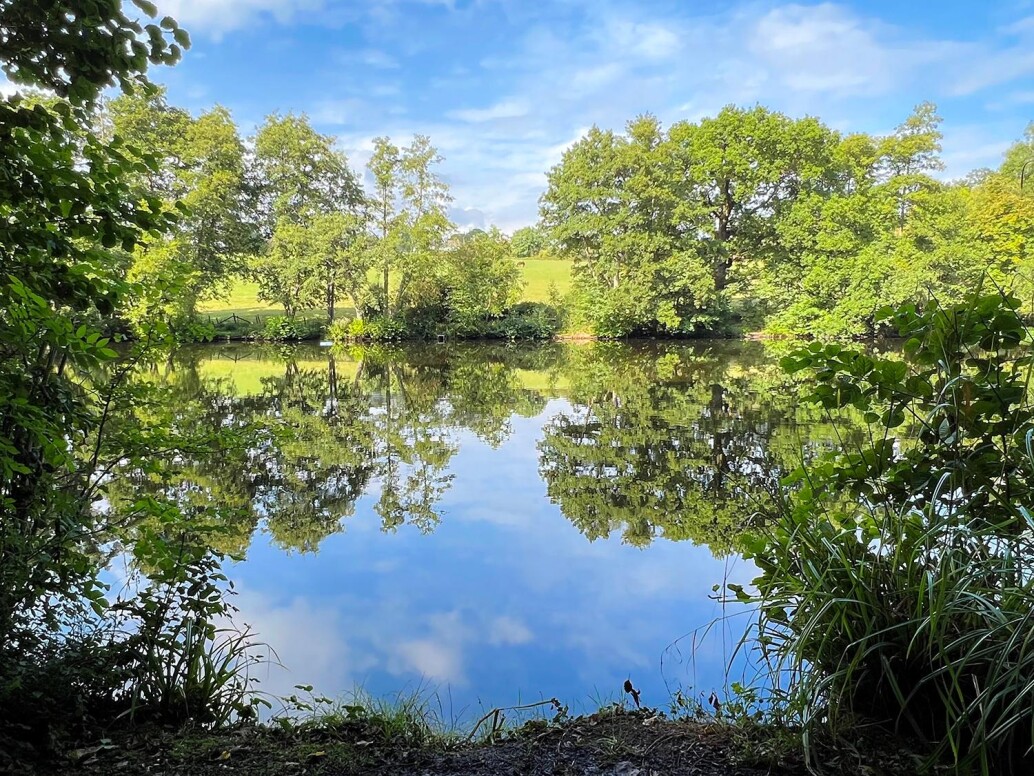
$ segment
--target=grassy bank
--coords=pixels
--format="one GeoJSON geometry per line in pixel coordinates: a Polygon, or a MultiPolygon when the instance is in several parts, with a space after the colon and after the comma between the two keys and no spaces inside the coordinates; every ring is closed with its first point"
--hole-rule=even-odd
{"type": "MultiPolygon", "coordinates": [[[[200,307],[201,315],[210,317],[214,323],[235,315],[253,322],[259,322],[269,317],[283,315],[283,308],[279,305],[260,301],[258,297],[258,283],[248,280],[236,280],[225,297],[207,302],[200,307]]],[[[551,287],[555,286],[559,294],[565,294],[571,289],[572,280],[570,261],[555,259],[531,259],[524,260],[520,268],[523,284],[522,301],[545,303],[549,301],[551,287]]],[[[300,312],[303,317],[325,317],[324,310],[312,309],[300,312]]],[[[355,312],[349,306],[341,306],[338,311],[342,317],[348,317],[355,312]]]]}

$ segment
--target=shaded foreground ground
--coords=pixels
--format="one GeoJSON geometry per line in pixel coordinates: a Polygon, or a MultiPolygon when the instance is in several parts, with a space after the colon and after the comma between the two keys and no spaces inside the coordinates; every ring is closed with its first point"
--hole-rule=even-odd
{"type": "MultiPolygon", "coordinates": [[[[614,708],[556,725],[534,721],[493,743],[470,744],[459,741],[416,741],[387,737],[383,728],[364,722],[347,722],[336,726],[287,731],[249,726],[214,734],[202,732],[175,735],[156,730],[106,741],[99,746],[82,748],[44,764],[36,764],[26,773],[99,775],[104,774],[164,774],[180,776],[295,774],[321,774],[337,776],[356,774],[405,774],[415,776],[502,776],[510,774],[537,774],[613,776],[659,776],[664,773],[691,776],[759,776],[763,774],[806,775],[802,759],[764,733],[752,735],[724,724],[670,720],[649,710],[631,711],[614,708]]],[[[916,772],[916,760],[893,747],[864,754],[853,748],[820,757],[827,772],[842,774],[907,774],[916,772]]]]}

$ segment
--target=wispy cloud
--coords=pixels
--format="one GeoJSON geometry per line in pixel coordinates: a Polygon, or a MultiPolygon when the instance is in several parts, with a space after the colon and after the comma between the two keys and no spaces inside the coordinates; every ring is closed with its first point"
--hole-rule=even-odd
{"type": "MultiPolygon", "coordinates": [[[[962,162],[968,133],[958,129],[987,122],[975,112],[994,107],[994,122],[970,156],[981,158],[1022,131],[1034,65],[1034,17],[1015,9],[986,10],[983,26],[913,24],[922,13],[908,4],[876,13],[863,2],[785,3],[774,0],[741,0],[706,13],[693,5],[623,0],[574,0],[528,3],[518,0],[356,0],[173,0],[170,10],[213,31],[245,36],[247,26],[280,22],[295,40],[267,62],[239,73],[237,81],[209,88],[213,99],[233,105],[235,91],[251,87],[253,95],[239,114],[253,116],[275,109],[308,111],[324,130],[337,133],[355,163],[365,162],[371,138],[386,134],[402,140],[415,132],[429,135],[446,157],[442,170],[453,187],[457,221],[514,228],[534,220],[547,171],[568,144],[591,124],[620,129],[631,117],[650,111],[667,123],[710,115],[727,105],[761,103],[794,115],[816,114],[835,127],[852,131],[889,132],[920,100],[937,100],[945,117],[946,146],[953,149],[952,167],[962,162]],[[1015,124],[1006,135],[996,134],[1006,117],[1015,124]],[[293,78],[279,76],[289,67],[293,78]]],[[[206,67],[198,66],[196,78],[213,79],[217,50],[208,46],[206,67]]]]}
{"type": "Polygon", "coordinates": [[[528,105],[521,100],[515,99],[498,102],[485,108],[471,108],[454,110],[447,112],[447,116],[464,122],[481,123],[503,119],[518,118],[528,115],[530,109],[528,105]]]}
{"type": "Polygon", "coordinates": [[[289,24],[303,14],[317,12],[324,7],[324,0],[162,0],[160,7],[161,13],[170,15],[196,36],[220,37],[227,32],[240,29],[263,19],[269,19],[281,25],[289,24]]]}

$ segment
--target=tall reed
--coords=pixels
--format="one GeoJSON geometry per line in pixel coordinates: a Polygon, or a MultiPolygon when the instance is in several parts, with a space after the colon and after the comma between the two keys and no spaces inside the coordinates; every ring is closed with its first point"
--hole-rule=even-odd
{"type": "Polygon", "coordinates": [[[1028,394],[1030,340],[1016,311],[1017,300],[992,293],[943,308],[932,302],[920,311],[911,305],[886,315],[906,341],[907,361],[875,357],[857,350],[815,344],[784,361],[790,371],[807,370],[816,382],[812,397],[833,413],[850,406],[862,411],[870,427],[867,446],[838,452],[800,470],[788,481],[782,513],[752,544],[749,553],[762,571],[752,592],[736,587],[735,596],[758,607],[756,646],[771,668],[776,706],[801,723],[807,739],[821,726],[842,737],[860,725],[881,724],[925,743],[933,762],[948,762],[958,773],[1034,772],[1034,522],[1028,509],[1034,477],[1034,426],[1028,394]]]}

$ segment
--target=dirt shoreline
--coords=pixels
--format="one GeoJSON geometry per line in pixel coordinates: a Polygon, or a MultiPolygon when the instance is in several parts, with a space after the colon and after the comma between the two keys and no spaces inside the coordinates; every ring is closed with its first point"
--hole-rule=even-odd
{"type": "MultiPolygon", "coordinates": [[[[360,720],[331,726],[288,729],[248,725],[218,732],[151,729],[138,730],[7,772],[0,761],[0,772],[39,774],[43,776],[144,776],[271,776],[275,774],[337,776],[380,774],[395,776],[516,776],[522,774],[547,774],[561,776],[804,776],[809,772],[786,730],[780,735],[760,729],[748,734],[743,728],[717,721],[673,720],[656,711],[612,708],[557,724],[533,721],[490,742],[471,743],[447,738],[418,741],[386,735],[383,729],[360,720]]],[[[885,739],[875,755],[860,758],[855,746],[848,752],[831,751],[822,761],[832,774],[916,774],[916,759],[902,752],[888,752],[885,739]]]]}

